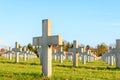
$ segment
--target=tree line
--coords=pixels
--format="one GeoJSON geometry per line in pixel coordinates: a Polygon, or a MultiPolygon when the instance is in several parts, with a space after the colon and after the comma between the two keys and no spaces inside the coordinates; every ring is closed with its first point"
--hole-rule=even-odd
{"type": "MultiPolygon", "coordinates": [[[[82,44],[83,45],[79,45],[79,47],[86,47],[86,50],[89,50],[87,49],[91,50],[92,53],[99,57],[103,55],[104,53],[108,51],[109,47],[109,46],[104,43],[100,43],[102,44],[98,44],[95,48],[91,47],[93,46],[87,45],[86,46],[82,44]]],[[[73,47],[73,43],[71,43],[67,41],[63,41],[63,46],[62,44],[63,51],[68,52],[69,48],[72,48],[73,47]]],[[[33,52],[38,56],[37,52],[37,48],[39,47],[33,47],[32,44],[29,43],[27,46],[28,49],[33,52]]],[[[54,46],[53,49],[54,50],[55,48],[58,52],[59,51],[59,47],[58,46],[54,46]]]]}
{"type": "MultiPolygon", "coordinates": [[[[100,44],[98,44],[95,48],[89,45],[86,45],[86,46],[82,44],[78,46],[81,47],[86,47],[86,50],[91,50],[92,53],[99,57],[103,55],[104,53],[108,51],[109,47],[109,46],[104,43],[100,44]]],[[[72,48],[73,47],[73,43],[71,43],[67,41],[63,41],[63,46],[62,44],[63,51],[68,52],[69,48],[72,48]]],[[[36,46],[33,46],[30,42],[27,46],[27,50],[34,52],[37,56],[39,56],[37,52],[37,49],[40,47],[36,46]]],[[[53,45],[53,50],[52,48],[53,52],[55,48],[57,52],[58,50],[59,52],[60,47],[55,45],[53,45]]],[[[3,47],[1,50],[0,48],[0,52],[5,52],[6,51],[3,47]]],[[[20,48],[22,47],[21,45],[20,48]]]]}

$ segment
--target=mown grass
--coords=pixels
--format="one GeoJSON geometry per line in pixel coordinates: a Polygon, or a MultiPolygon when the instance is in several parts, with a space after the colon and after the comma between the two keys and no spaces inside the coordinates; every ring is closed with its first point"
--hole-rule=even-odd
{"type": "Polygon", "coordinates": [[[53,61],[53,68],[52,66],[53,73],[51,78],[43,77],[42,74],[41,68],[42,68],[40,64],[39,63],[39,59],[31,59],[25,62],[24,62],[21,58],[19,63],[14,63],[14,60],[10,60],[12,61],[5,59],[7,58],[0,57],[0,80],[120,80],[120,69],[116,69],[114,63],[114,66],[110,66],[104,62],[99,60],[99,61],[90,62],[84,65],[80,63],[82,62],[80,61],[79,60],[79,65],[78,67],[74,67],[72,66],[72,62],[68,61],[67,60],[62,63],[64,64],[60,64],[59,61],[53,61]]]}

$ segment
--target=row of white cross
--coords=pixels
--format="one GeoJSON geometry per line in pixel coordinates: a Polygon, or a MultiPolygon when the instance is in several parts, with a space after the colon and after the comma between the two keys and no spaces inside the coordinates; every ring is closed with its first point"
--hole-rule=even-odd
{"type": "Polygon", "coordinates": [[[56,52],[52,54],[53,59],[55,60],[59,59],[57,60],[60,60],[60,63],[62,63],[64,59],[71,61],[73,61],[73,65],[73,66],[77,67],[78,65],[78,60],[82,60],[82,64],[86,64],[86,62],[90,62],[96,60],[97,60],[96,54],[95,56],[92,52],[89,52],[89,49],[87,52],[83,52],[82,54],[82,52],[78,52],[77,55],[78,56],[74,56],[74,53],[71,51],[68,52],[68,54],[66,54],[63,52],[59,53],[61,52],[56,52]],[[76,61],[74,61],[75,59],[74,58],[76,57],[76,61]],[[61,55],[61,53],[62,53],[62,54],[61,55]]]}
{"type": "Polygon", "coordinates": [[[111,66],[115,63],[113,62],[116,62],[116,68],[120,68],[120,39],[117,39],[116,42],[116,47],[111,49],[102,56],[101,59],[107,63],[111,66]]]}
{"type": "MultiPolygon", "coordinates": [[[[42,37],[34,37],[33,40],[33,45],[36,46],[41,46],[41,47],[38,51],[38,52],[40,55],[40,59],[42,66],[42,73],[44,76],[51,77],[52,73],[52,45],[57,45],[61,46],[62,44],[62,37],[60,36],[52,36],[52,28],[51,24],[52,26],[51,20],[47,19],[43,20],[42,21],[42,37]]],[[[73,43],[73,49],[71,49],[71,51],[73,54],[73,64],[74,66],[78,66],[78,52],[80,52],[78,48],[78,42],[75,40],[73,43]]],[[[83,53],[83,59],[85,62],[86,58],[84,57],[86,57],[83,53]]],[[[60,59],[61,57],[60,61],[62,64],[62,55],[61,55],[60,59]]],[[[59,53],[62,54],[62,51],[59,53]]]]}
{"type": "MultiPolygon", "coordinates": [[[[42,66],[42,73],[44,76],[51,77],[52,75],[52,57],[55,58],[56,54],[52,54],[52,47],[53,45],[57,45],[62,46],[62,38],[61,36],[52,36],[52,27],[51,20],[47,19],[43,20],[42,21],[42,37],[34,37],[33,40],[33,46],[40,46],[40,49],[39,47],[38,52],[42,66]]],[[[97,59],[97,57],[88,50],[89,51],[85,51],[85,49],[83,48],[78,48],[78,42],[79,41],[75,40],[73,42],[73,48],[68,50],[70,54],[64,54],[63,50],[62,52],[62,47],[61,48],[58,55],[59,55],[59,59],[61,64],[63,60],[63,55],[66,59],[68,58],[72,60],[73,60],[73,66],[77,67],[78,65],[78,58],[80,58],[81,59],[83,64],[86,64],[86,62],[92,61],[97,59]]],[[[111,57],[111,52],[114,53],[115,53],[116,59],[116,67],[119,67],[120,69],[120,40],[117,40],[116,42],[116,46],[115,50],[113,50],[109,53],[110,59],[109,57],[110,61],[109,64],[112,65],[113,65],[114,56],[113,53],[111,57]]],[[[23,51],[21,50],[23,49],[19,48],[19,44],[17,43],[16,42],[15,48],[14,48],[11,50],[15,52],[15,62],[19,62],[19,52],[23,51]]],[[[108,58],[106,60],[106,55],[109,55],[107,54],[106,54],[104,55],[103,55],[102,59],[106,61],[108,58]]],[[[24,51],[22,52],[27,53],[29,52],[26,52],[26,47],[24,47],[24,51]]],[[[25,53],[24,56],[26,55],[25,53]]],[[[10,54],[10,51],[9,52],[10,54]]]]}
{"type": "Polygon", "coordinates": [[[23,57],[23,60],[26,61],[26,59],[32,58],[36,58],[37,57],[33,52],[26,50],[26,47],[20,48],[19,47],[20,44],[17,42],[15,44],[15,48],[12,48],[12,50],[9,46],[9,50],[5,52],[2,56],[4,56],[8,58],[10,59],[8,60],[12,60],[13,56],[15,58],[15,62],[18,63],[19,61],[19,57],[23,57]],[[22,51],[22,49],[23,49],[23,50],[22,51]]]}

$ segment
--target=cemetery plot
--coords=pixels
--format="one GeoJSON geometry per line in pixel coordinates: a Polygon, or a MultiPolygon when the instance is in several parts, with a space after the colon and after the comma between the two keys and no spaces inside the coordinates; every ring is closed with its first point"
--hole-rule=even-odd
{"type": "Polygon", "coordinates": [[[29,47],[24,46],[22,47],[17,41],[15,44],[15,48],[8,48],[10,49],[0,56],[0,65],[0,79],[25,79],[29,80],[38,79],[48,79],[55,80],[59,79],[64,80],[74,80],[78,79],[78,80],[82,79],[87,80],[99,79],[102,80],[102,79],[109,80],[109,79],[114,80],[119,80],[120,78],[120,39],[117,39],[116,42],[116,46],[115,48],[111,48],[103,55],[101,56],[99,60],[98,57],[89,49],[85,47],[79,47],[78,45],[78,41],[76,40],[73,41],[73,47],[70,48],[66,54],[63,50],[62,43],[62,37],[60,36],[52,36],[52,31],[51,20],[48,19],[42,20],[42,36],[40,37],[34,37],[33,40],[33,47],[35,47],[39,57],[39,59],[38,59],[36,54],[28,49],[27,48],[29,47]],[[57,47],[61,48],[53,51],[52,49],[54,45],[59,46],[57,47]]]}
{"type": "Polygon", "coordinates": [[[3,57],[0,57],[0,79],[3,80],[46,80],[44,79],[49,80],[49,79],[52,80],[66,80],[64,79],[73,80],[89,80],[87,79],[92,80],[120,80],[120,69],[116,69],[115,62],[113,66],[109,66],[109,64],[107,64],[104,62],[99,60],[97,61],[89,62],[84,65],[83,65],[80,60],[79,62],[79,66],[77,67],[73,67],[73,63],[71,61],[65,60],[64,60],[62,64],[59,63],[59,59],[58,61],[53,61],[52,66],[53,64],[53,68],[52,70],[53,74],[52,74],[51,78],[43,77],[42,74],[42,67],[39,62],[39,60],[38,58],[34,58],[30,59],[25,62],[24,61],[20,59],[19,62],[20,63],[15,63],[14,60],[10,60],[3,57]]]}

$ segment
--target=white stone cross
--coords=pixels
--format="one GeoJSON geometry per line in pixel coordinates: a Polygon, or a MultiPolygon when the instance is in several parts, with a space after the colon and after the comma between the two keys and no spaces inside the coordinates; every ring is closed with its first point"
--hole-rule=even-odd
{"type": "Polygon", "coordinates": [[[68,50],[71,52],[73,52],[73,66],[77,67],[78,65],[78,52],[82,51],[80,49],[79,47],[78,49],[78,42],[79,41],[75,40],[73,42],[73,48],[68,50]]]}
{"type": "Polygon", "coordinates": [[[51,20],[49,19],[44,19],[46,20],[42,20],[42,37],[34,37],[33,40],[33,45],[36,46],[41,46],[42,50],[42,62],[43,60],[42,65],[42,72],[44,76],[51,77],[52,73],[52,48],[51,50],[53,44],[54,45],[62,45],[62,37],[60,36],[52,36],[52,27],[51,20]]]}
{"type": "Polygon", "coordinates": [[[120,68],[120,39],[117,39],[116,42],[116,67],[119,68],[120,68]]]}
{"type": "Polygon", "coordinates": [[[109,53],[110,59],[110,64],[108,65],[113,66],[114,62],[114,58],[112,53],[109,53]]]}
{"type": "Polygon", "coordinates": [[[27,49],[25,45],[23,48],[23,60],[26,61],[27,55],[26,56],[27,52],[27,49]]]}
{"type": "Polygon", "coordinates": [[[87,62],[90,62],[90,58],[91,50],[87,50],[86,54],[87,62]]]}
{"type": "Polygon", "coordinates": [[[63,61],[63,57],[64,53],[62,49],[63,49],[61,45],[60,47],[60,51],[59,53],[60,59],[60,61],[61,65],[63,61]]]}
{"type": "Polygon", "coordinates": [[[82,55],[82,64],[86,64],[86,53],[85,51],[82,55]]]}
{"type": "Polygon", "coordinates": [[[15,44],[15,48],[14,48],[11,50],[15,52],[15,61],[16,63],[19,62],[19,52],[23,50],[20,48],[19,47],[20,44],[17,42],[15,44]]]}
{"type": "Polygon", "coordinates": [[[9,60],[13,59],[12,58],[12,50],[10,46],[9,48],[8,54],[9,56],[9,60]]]}

